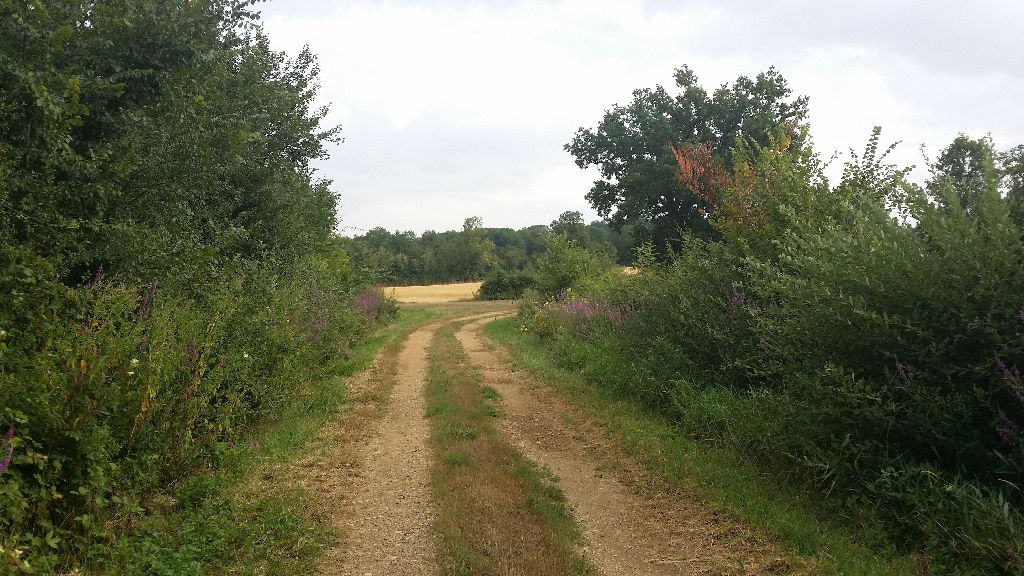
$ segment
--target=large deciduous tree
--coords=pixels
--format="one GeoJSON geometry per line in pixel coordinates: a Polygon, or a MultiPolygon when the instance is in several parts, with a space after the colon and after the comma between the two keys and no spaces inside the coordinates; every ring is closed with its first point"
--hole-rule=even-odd
{"type": "Polygon", "coordinates": [[[1011,211],[1011,217],[1024,230],[1024,145],[1018,145],[998,155],[1001,166],[1001,173],[1011,211]]]}
{"type": "Polygon", "coordinates": [[[581,128],[565,147],[581,168],[596,166],[601,172],[587,196],[596,210],[618,228],[628,224],[636,226],[638,235],[652,241],[662,249],[675,245],[684,229],[703,235],[714,234],[708,219],[714,208],[702,191],[690,189],[677,175],[678,164],[672,149],[688,145],[705,145],[715,160],[729,169],[732,163],[731,151],[739,138],[751,145],[767,145],[784,130],[788,137],[795,136],[792,146],[803,146],[800,128],[807,115],[807,97],[794,97],[784,78],[773,68],[752,78],[741,76],[731,86],[723,85],[710,94],[698,84],[697,76],[685,65],[675,71],[675,82],[679,92],[674,95],[660,85],[634,91],[632,102],[624,106],[618,105],[607,111],[596,129],[581,128]]]}
{"type": "Polygon", "coordinates": [[[318,71],[313,55],[305,49],[293,60],[271,50],[249,0],[197,0],[189,3],[148,0],[93,0],[85,2],[0,2],[0,242],[18,243],[53,262],[66,282],[77,283],[91,276],[98,267],[138,280],[156,279],[189,286],[204,282],[233,260],[291,262],[327,241],[335,225],[335,199],[326,182],[314,180],[309,161],[325,154],[325,143],[336,140],[336,130],[318,128],[326,112],[313,106],[318,71]]]}

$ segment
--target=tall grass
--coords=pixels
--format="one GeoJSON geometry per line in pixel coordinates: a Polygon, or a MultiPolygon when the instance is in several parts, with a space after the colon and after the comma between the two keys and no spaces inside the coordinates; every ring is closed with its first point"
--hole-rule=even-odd
{"type": "Polygon", "coordinates": [[[279,410],[313,382],[341,368],[378,320],[388,318],[386,307],[363,313],[352,304],[363,287],[349,270],[335,261],[311,259],[287,279],[255,268],[237,270],[228,282],[212,285],[200,299],[164,293],[156,283],[139,286],[99,278],[78,290],[61,285],[43,260],[16,251],[9,254],[12,265],[0,276],[7,321],[0,358],[0,422],[11,435],[5,441],[11,458],[0,477],[7,501],[0,519],[0,545],[11,570],[51,571],[103,561],[111,542],[160,505],[149,501],[150,495],[225,457],[261,449],[245,439],[253,423],[279,410]]]}

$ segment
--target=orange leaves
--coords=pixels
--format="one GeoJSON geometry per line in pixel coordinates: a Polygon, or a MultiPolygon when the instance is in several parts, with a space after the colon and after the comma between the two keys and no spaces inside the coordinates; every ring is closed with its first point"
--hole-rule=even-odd
{"type": "Polygon", "coordinates": [[[669,145],[679,167],[675,178],[696,196],[702,199],[714,209],[720,205],[722,193],[732,185],[732,178],[719,162],[712,157],[710,143],[699,144],[684,144],[679,146],[669,145]]]}
{"type": "Polygon", "coordinates": [[[760,225],[763,219],[756,197],[758,188],[756,172],[749,162],[742,160],[736,163],[735,174],[730,174],[721,162],[713,157],[710,143],[670,145],[677,167],[676,177],[677,181],[709,206],[711,215],[702,206],[698,209],[702,217],[707,218],[714,214],[717,224],[727,226],[735,231],[760,225]]]}

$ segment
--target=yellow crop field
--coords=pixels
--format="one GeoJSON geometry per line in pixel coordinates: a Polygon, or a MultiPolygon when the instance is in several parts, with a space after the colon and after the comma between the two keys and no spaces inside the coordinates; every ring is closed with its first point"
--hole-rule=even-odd
{"type": "Polygon", "coordinates": [[[483,282],[472,282],[419,286],[407,286],[385,287],[383,291],[400,302],[407,303],[439,303],[472,300],[483,282]]]}

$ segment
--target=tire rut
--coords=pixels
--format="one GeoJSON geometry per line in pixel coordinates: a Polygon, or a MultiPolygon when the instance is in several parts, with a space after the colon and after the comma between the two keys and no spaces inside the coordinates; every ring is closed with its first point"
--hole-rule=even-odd
{"type": "Polygon", "coordinates": [[[794,573],[788,561],[777,549],[758,541],[748,529],[702,505],[689,495],[668,492],[637,494],[629,485],[610,473],[607,459],[615,450],[596,428],[566,424],[580,419],[573,408],[549,391],[531,389],[525,380],[511,371],[499,357],[483,345],[479,331],[487,320],[466,323],[456,334],[472,363],[486,383],[499,391],[506,416],[502,426],[528,458],[551,469],[557,476],[588,542],[585,554],[606,576],[719,574],[724,575],[782,574],[794,573]]]}
{"type": "Polygon", "coordinates": [[[359,447],[352,451],[353,437],[341,431],[346,423],[330,422],[324,432],[327,448],[310,466],[316,469],[310,487],[330,508],[323,510],[341,537],[338,547],[325,553],[316,573],[323,576],[439,575],[432,529],[435,508],[431,499],[429,476],[432,457],[428,444],[430,429],[425,414],[424,386],[428,368],[427,353],[433,333],[447,322],[474,320],[495,315],[487,313],[440,321],[417,329],[404,341],[392,375],[374,371],[361,385],[363,393],[386,396],[379,421],[365,421],[365,432],[354,435],[359,447]],[[332,451],[332,436],[345,441],[346,445],[332,451]],[[388,393],[389,384],[381,379],[393,379],[388,393]]]}

